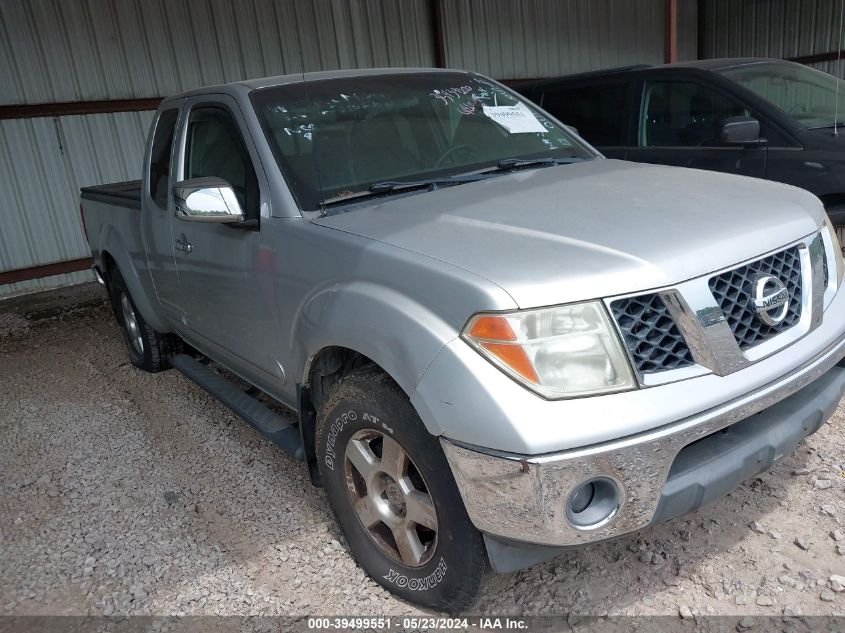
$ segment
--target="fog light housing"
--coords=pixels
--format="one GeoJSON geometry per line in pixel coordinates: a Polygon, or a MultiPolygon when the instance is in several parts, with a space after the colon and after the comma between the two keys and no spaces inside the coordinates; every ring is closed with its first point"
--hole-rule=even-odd
{"type": "Polygon", "coordinates": [[[565,503],[566,520],[577,529],[586,530],[596,529],[608,523],[615,515],[620,507],[621,497],[619,486],[614,480],[608,477],[595,477],[584,482],[575,488],[569,495],[565,503]]]}

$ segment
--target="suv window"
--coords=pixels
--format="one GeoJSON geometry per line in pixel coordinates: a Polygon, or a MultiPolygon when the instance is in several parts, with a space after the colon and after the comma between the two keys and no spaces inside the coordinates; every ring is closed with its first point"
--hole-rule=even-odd
{"type": "Polygon", "coordinates": [[[718,138],[721,121],[732,116],[750,116],[749,110],[735,100],[700,84],[680,81],[646,82],[640,124],[640,147],[681,146],[693,147],[718,145],[718,138]]]}
{"type": "Polygon", "coordinates": [[[259,190],[255,171],[238,126],[228,111],[219,107],[202,107],[192,110],[188,125],[185,165],[185,178],[218,177],[231,184],[247,218],[258,218],[259,190]]]}
{"type": "Polygon", "coordinates": [[[832,127],[834,115],[837,111],[837,103],[838,95],[845,94],[845,82],[819,70],[794,63],[781,61],[756,62],[714,71],[750,90],[782,110],[808,128],[832,127]]]}
{"type": "Polygon", "coordinates": [[[606,84],[579,87],[551,88],[544,91],[540,102],[542,107],[566,124],[576,127],[580,135],[595,146],[627,146],[628,113],[625,106],[629,85],[626,81],[606,84]]]}
{"type": "Polygon", "coordinates": [[[162,112],[157,121],[151,151],[150,169],[148,179],[149,194],[159,208],[167,208],[171,158],[171,151],[175,128],[178,117],[179,109],[170,109],[162,112]]]}

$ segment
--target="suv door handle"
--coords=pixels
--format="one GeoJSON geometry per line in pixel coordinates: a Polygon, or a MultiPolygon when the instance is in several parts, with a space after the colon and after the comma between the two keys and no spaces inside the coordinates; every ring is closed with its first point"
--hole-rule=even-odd
{"type": "Polygon", "coordinates": [[[175,248],[182,251],[186,253],[192,252],[193,248],[191,244],[183,234],[182,237],[175,240],[175,248]]]}

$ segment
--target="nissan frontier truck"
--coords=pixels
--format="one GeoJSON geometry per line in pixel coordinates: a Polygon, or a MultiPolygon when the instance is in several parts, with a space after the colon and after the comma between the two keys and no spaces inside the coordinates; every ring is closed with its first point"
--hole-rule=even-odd
{"type": "Polygon", "coordinates": [[[252,80],[193,90],[162,101],[150,131],[141,180],[82,189],[82,214],[99,278],[105,285],[133,365],[153,373],[173,366],[207,390],[307,468],[314,484],[323,487],[353,556],[374,580],[405,600],[453,613],[470,605],[487,570],[513,572],[578,547],[645,529],[716,500],[790,452],[829,418],[845,389],[845,301],[842,252],[818,198],[795,187],[735,175],[606,159],[556,119],[493,80],[467,71],[390,69],[313,73],[252,80]],[[274,411],[273,401],[295,412],[289,419],[274,411]]]}

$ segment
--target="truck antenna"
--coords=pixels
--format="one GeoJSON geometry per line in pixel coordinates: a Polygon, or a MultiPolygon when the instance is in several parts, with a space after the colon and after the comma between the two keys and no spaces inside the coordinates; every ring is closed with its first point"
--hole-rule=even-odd
{"type": "Polygon", "coordinates": [[[835,99],[835,108],[833,130],[833,136],[838,138],[838,98],[840,83],[842,82],[841,61],[842,46],[843,24],[843,17],[845,14],[845,0],[840,0],[840,7],[839,39],[837,49],[837,65],[836,76],[835,99]]]}

